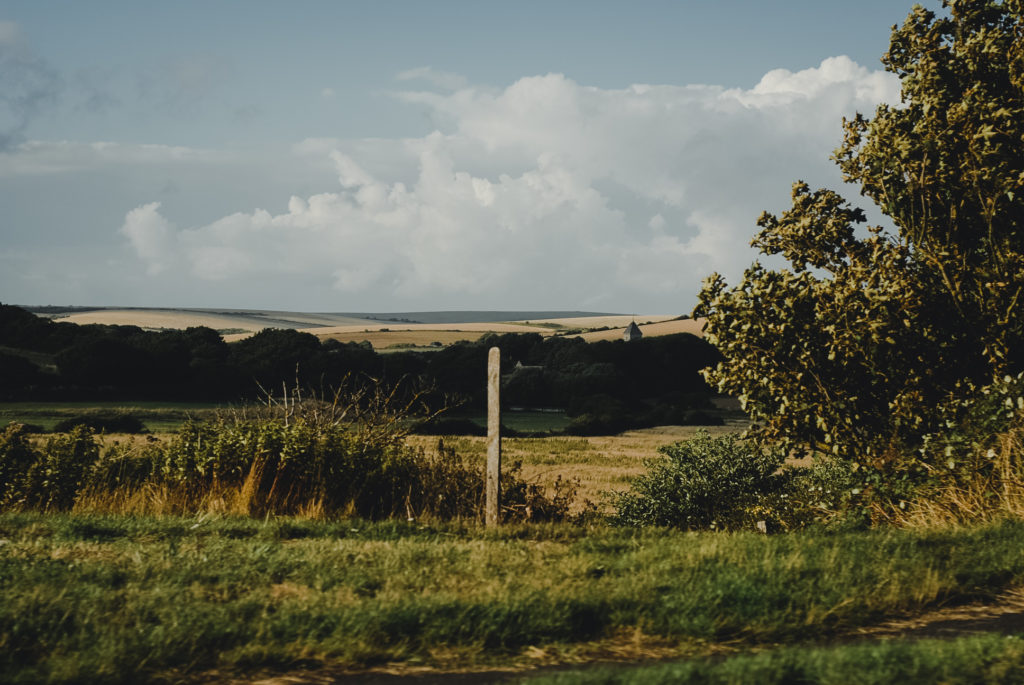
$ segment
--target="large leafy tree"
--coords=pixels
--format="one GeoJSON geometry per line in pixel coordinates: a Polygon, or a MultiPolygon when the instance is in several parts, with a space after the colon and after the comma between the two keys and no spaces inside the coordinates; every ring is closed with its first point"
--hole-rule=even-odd
{"type": "Polygon", "coordinates": [[[940,455],[929,453],[930,438],[957,430],[966,405],[987,394],[995,384],[1024,370],[1024,0],[947,0],[940,15],[916,5],[902,26],[895,27],[883,64],[902,81],[901,104],[879,106],[872,119],[859,115],[843,123],[845,136],[834,156],[848,182],[852,182],[891,219],[894,230],[863,226],[866,216],[833,191],[794,184],[792,208],[778,216],[762,214],[753,244],[767,255],[780,255],[790,262],[788,269],[770,270],[755,262],[733,288],[716,274],[706,281],[694,314],[707,317],[707,337],[725,357],[706,377],[722,391],[739,397],[754,421],[752,433],[761,439],[806,451],[825,452],[888,475],[934,472],[938,463],[951,465],[949,449],[940,455]]]}

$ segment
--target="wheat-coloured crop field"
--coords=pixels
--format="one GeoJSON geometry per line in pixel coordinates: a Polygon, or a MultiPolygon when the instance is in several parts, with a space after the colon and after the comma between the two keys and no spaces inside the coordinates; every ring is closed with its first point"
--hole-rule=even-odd
{"type": "Polygon", "coordinates": [[[123,309],[102,308],[97,310],[79,311],[54,316],[55,320],[79,324],[131,325],[147,329],[184,329],[190,327],[204,326],[219,331],[242,331],[247,336],[268,327],[301,329],[334,325],[373,324],[377,322],[342,315],[314,314],[293,312],[242,310],[162,309],[127,308],[123,309]]]}
{"type": "MultiPolygon", "coordinates": [[[[724,426],[666,426],[624,432],[618,435],[602,436],[559,436],[528,438],[502,438],[502,462],[507,466],[520,462],[524,479],[551,488],[557,479],[578,481],[577,498],[574,507],[575,512],[583,509],[590,502],[605,511],[605,492],[628,489],[629,481],[645,471],[645,461],[656,458],[660,446],[693,437],[699,430],[706,430],[713,435],[742,430],[740,425],[731,424],[724,426]]],[[[446,446],[455,448],[458,453],[478,463],[486,461],[486,437],[453,436],[441,438],[446,446]]],[[[437,436],[409,436],[412,444],[428,449],[437,444],[437,436]]]]}
{"type": "MultiPolygon", "coordinates": [[[[412,348],[431,349],[435,343],[447,346],[457,342],[477,340],[486,333],[537,333],[543,335],[578,335],[589,342],[621,339],[625,327],[635,320],[645,336],[658,336],[685,332],[702,335],[703,320],[678,319],[675,315],[661,314],[574,316],[497,321],[492,320],[449,322],[433,313],[425,313],[430,322],[415,323],[410,320],[390,320],[386,315],[375,315],[371,318],[342,314],[249,310],[165,309],[129,308],[99,308],[53,315],[56,320],[79,324],[135,325],[148,330],[175,329],[203,326],[219,331],[227,342],[242,340],[266,328],[286,328],[312,333],[322,340],[332,339],[342,342],[368,342],[377,350],[412,348]]],[[[410,312],[407,317],[418,316],[410,312]]]]}
{"type": "MultiPolygon", "coordinates": [[[[659,320],[646,317],[636,317],[636,322],[644,336],[658,336],[682,333],[688,333],[700,336],[703,335],[704,319],[683,319],[659,320]]],[[[601,331],[584,332],[579,336],[590,343],[601,340],[620,340],[624,331],[623,328],[601,331]]]]}
{"type": "MultiPolygon", "coordinates": [[[[410,345],[418,347],[428,347],[434,342],[441,342],[444,346],[460,341],[469,341],[476,340],[487,333],[540,333],[546,335],[552,333],[551,329],[516,323],[492,323],[414,324],[377,321],[367,324],[323,327],[310,329],[300,329],[313,334],[322,340],[333,339],[342,342],[357,342],[368,341],[377,349],[383,349],[397,345],[410,345]]],[[[224,336],[226,341],[231,342],[248,337],[249,334],[232,334],[224,336]]]]}

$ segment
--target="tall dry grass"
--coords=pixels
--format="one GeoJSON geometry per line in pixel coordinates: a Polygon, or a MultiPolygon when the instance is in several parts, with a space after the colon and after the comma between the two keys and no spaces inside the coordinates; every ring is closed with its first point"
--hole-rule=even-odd
{"type": "MultiPolygon", "coordinates": [[[[327,398],[287,392],[263,405],[222,411],[210,421],[186,421],[175,434],[162,439],[132,439],[103,443],[86,426],[42,442],[32,440],[23,427],[11,426],[0,434],[0,509],[155,515],[221,514],[250,516],[285,515],[317,519],[356,517],[371,519],[445,520],[482,518],[484,497],[483,464],[467,459],[440,441],[430,450],[407,444],[408,417],[418,396],[370,383],[327,398]]],[[[524,481],[515,468],[503,473],[503,511],[507,520],[560,520],[567,517],[575,495],[574,483],[560,480],[549,487],[524,481]]]]}
{"type": "Polygon", "coordinates": [[[1004,519],[1024,519],[1024,425],[1015,425],[993,438],[988,448],[976,450],[968,459],[969,467],[963,476],[945,481],[926,489],[913,501],[876,507],[876,518],[902,527],[949,527],[974,522],[988,522],[1004,519]]]}

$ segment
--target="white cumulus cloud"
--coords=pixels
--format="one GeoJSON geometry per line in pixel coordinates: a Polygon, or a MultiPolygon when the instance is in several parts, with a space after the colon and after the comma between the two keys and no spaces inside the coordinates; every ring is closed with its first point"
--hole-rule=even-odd
{"type": "Polygon", "coordinates": [[[403,76],[433,81],[436,90],[396,93],[398,100],[427,107],[445,127],[421,138],[349,141],[317,138],[296,146],[295,153],[331,158],[338,184],[328,192],[290,199],[287,212],[245,211],[187,229],[174,228],[155,202],[128,212],[123,229],[141,259],[157,270],[178,259],[196,280],[246,284],[254,298],[291,288],[313,308],[344,301],[349,309],[462,308],[575,308],[629,311],[689,311],[701,279],[713,269],[735,276],[753,257],[748,245],[761,209],[785,209],[790,183],[800,177],[814,184],[839,185],[839,175],[827,156],[839,142],[841,117],[873,110],[879,101],[898,101],[898,82],[891,76],[864,68],[841,56],[802,71],[771,70],[750,90],[710,86],[638,85],[616,90],[587,87],[559,74],[523,78],[503,89],[478,87],[426,70],[412,70],[403,76]]]}
{"type": "Polygon", "coordinates": [[[136,208],[127,213],[121,231],[126,236],[137,253],[148,265],[148,271],[152,276],[161,273],[175,257],[177,251],[174,242],[176,236],[174,226],[158,212],[162,203],[154,202],[136,208]]]}

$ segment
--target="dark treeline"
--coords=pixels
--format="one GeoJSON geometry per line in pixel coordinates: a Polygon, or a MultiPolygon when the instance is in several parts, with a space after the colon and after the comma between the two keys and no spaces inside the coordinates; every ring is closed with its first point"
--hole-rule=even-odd
{"type": "Polygon", "coordinates": [[[495,344],[501,348],[504,374],[503,405],[565,409],[572,416],[606,416],[655,411],[675,413],[697,409],[705,405],[710,391],[697,371],[718,359],[716,350],[698,337],[686,334],[648,338],[628,343],[621,341],[588,343],[575,337],[543,337],[538,334],[489,334],[477,342],[456,344],[438,351],[376,354],[367,343],[343,343],[288,329],[266,329],[244,340],[227,344],[215,330],[203,327],[152,332],[133,326],[81,325],[51,321],[14,306],[0,305],[0,398],[7,400],[119,400],[242,401],[297,385],[329,391],[345,379],[374,379],[388,385],[404,380],[407,387],[426,391],[425,397],[433,408],[456,406],[471,412],[483,409],[486,401],[484,384],[487,349],[495,344]]]}

